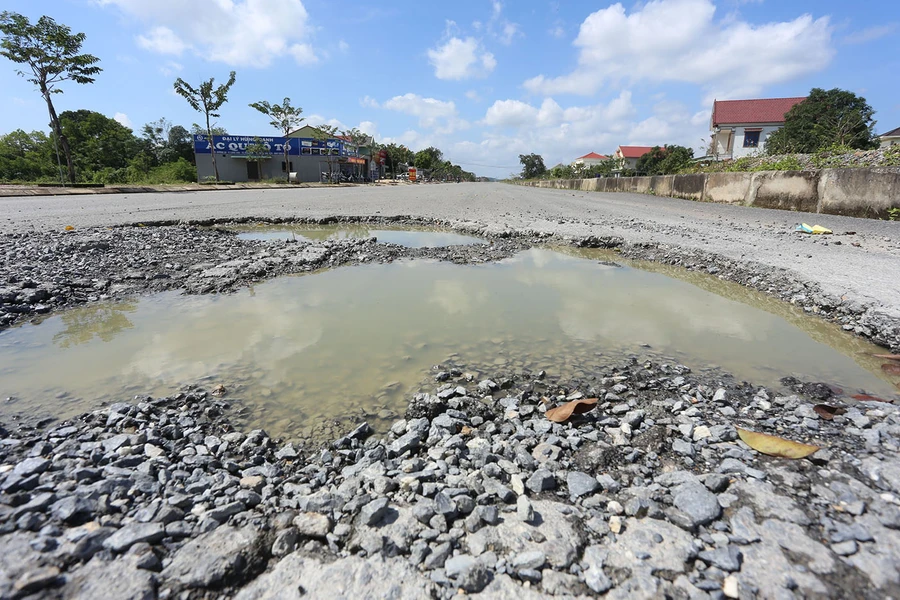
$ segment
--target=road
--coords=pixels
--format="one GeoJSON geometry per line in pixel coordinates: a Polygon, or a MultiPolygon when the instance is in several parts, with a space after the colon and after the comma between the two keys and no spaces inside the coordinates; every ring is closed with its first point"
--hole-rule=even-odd
{"type": "Polygon", "coordinates": [[[629,242],[653,242],[677,245],[790,270],[804,280],[817,282],[824,293],[879,306],[886,315],[900,320],[900,223],[696,202],[636,194],[587,192],[541,189],[493,183],[418,185],[211,191],[41,197],[0,197],[0,233],[63,228],[68,225],[78,228],[174,220],[223,219],[245,217],[278,218],[317,218],[333,216],[409,216],[483,223],[494,229],[532,230],[565,235],[621,235],[629,242]],[[836,232],[834,236],[808,236],[792,231],[800,221],[826,226],[836,232]]]}

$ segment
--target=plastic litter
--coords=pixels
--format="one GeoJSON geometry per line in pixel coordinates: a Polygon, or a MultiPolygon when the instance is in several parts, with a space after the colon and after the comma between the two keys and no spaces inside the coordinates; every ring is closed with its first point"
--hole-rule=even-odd
{"type": "Polygon", "coordinates": [[[830,234],[834,233],[831,230],[819,225],[811,226],[805,223],[801,223],[795,227],[795,231],[810,234],[830,234]]]}

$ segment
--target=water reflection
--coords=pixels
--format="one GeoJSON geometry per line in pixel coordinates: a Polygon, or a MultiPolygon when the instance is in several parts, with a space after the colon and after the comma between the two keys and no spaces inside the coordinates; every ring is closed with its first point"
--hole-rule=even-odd
{"type": "Polygon", "coordinates": [[[748,381],[777,386],[778,379],[788,374],[888,397],[894,392],[877,365],[857,364],[847,353],[878,350],[826,323],[800,315],[775,314],[658,273],[611,266],[546,250],[531,250],[499,263],[471,266],[420,260],[343,268],[300,277],[282,277],[229,296],[180,296],[171,292],[113,308],[89,307],[95,312],[68,313],[0,334],[0,397],[19,396],[15,409],[66,416],[96,406],[98,398],[117,401],[136,393],[163,394],[204,377],[227,385],[235,402],[250,406],[254,425],[263,425],[276,435],[301,435],[351,415],[382,426],[405,409],[405,396],[419,384],[432,365],[451,357],[489,372],[491,368],[530,368],[573,377],[601,353],[611,357],[627,352],[666,354],[698,369],[714,363],[748,381]],[[64,392],[71,400],[56,400],[64,392]]]}
{"type": "Polygon", "coordinates": [[[62,348],[84,344],[96,338],[108,343],[123,330],[133,328],[133,323],[127,318],[126,313],[134,313],[138,305],[134,302],[97,304],[73,309],[59,315],[64,328],[53,336],[53,343],[62,348]]]}

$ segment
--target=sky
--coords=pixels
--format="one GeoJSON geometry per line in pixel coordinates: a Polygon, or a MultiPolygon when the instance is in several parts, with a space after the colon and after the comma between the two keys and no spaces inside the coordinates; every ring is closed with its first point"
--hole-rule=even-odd
{"type": "MultiPolygon", "coordinates": [[[[142,125],[162,117],[187,127],[204,119],[172,90],[178,76],[194,85],[211,77],[223,83],[232,69],[238,76],[217,123],[233,135],[276,135],[267,118],[247,105],[257,101],[279,102],[286,96],[303,108],[307,123],[359,128],[384,143],[402,143],[414,150],[436,145],[453,162],[482,176],[503,177],[520,171],[519,154],[539,153],[548,167],[593,152],[610,154],[620,145],[685,145],[701,156],[708,140],[710,115],[714,99],[805,96],[812,87],[846,89],[865,97],[875,110],[878,134],[900,126],[900,3],[896,0],[658,0],[631,2],[460,0],[453,2],[367,2],[323,0],[0,0],[0,9],[21,13],[34,21],[45,14],[87,36],[82,51],[98,56],[103,70],[89,86],[66,82],[53,100],[58,112],[90,108],[139,131],[142,125]]],[[[16,74],[17,66],[0,56],[0,135],[19,128],[49,130],[47,107],[32,85],[16,74]]]]}

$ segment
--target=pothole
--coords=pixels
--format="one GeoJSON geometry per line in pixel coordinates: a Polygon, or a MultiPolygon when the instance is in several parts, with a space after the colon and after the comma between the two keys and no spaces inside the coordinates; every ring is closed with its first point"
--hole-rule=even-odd
{"type": "Polygon", "coordinates": [[[70,416],[131,395],[166,395],[181,384],[202,381],[226,385],[231,401],[246,408],[247,420],[277,436],[304,437],[328,424],[365,420],[382,432],[405,411],[410,393],[416,391],[432,365],[447,361],[481,365],[493,372],[547,371],[564,379],[579,379],[591,365],[621,356],[669,357],[688,365],[733,373],[736,378],[776,388],[785,375],[837,385],[848,394],[863,392],[893,398],[893,386],[879,370],[878,348],[792,306],[759,300],[754,292],[714,280],[688,281],[615,263],[596,251],[568,254],[546,249],[531,249],[494,264],[462,265],[423,259],[348,267],[302,276],[280,277],[229,295],[185,296],[172,292],[115,304],[95,304],[54,315],[40,324],[17,327],[0,334],[0,394],[3,414],[70,416]]]}
{"type": "Polygon", "coordinates": [[[324,240],[359,239],[374,237],[381,243],[389,243],[411,248],[433,248],[462,245],[487,244],[487,240],[480,238],[435,228],[405,226],[401,227],[377,226],[369,227],[362,224],[331,224],[327,225],[307,224],[277,224],[262,223],[227,226],[228,230],[237,232],[239,239],[268,241],[279,240],[294,240],[311,242],[324,240]]]}

